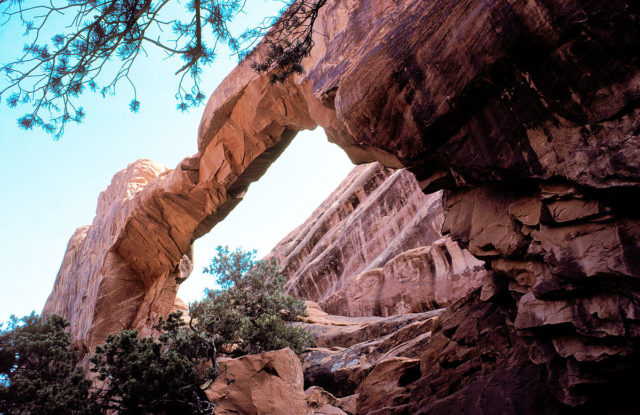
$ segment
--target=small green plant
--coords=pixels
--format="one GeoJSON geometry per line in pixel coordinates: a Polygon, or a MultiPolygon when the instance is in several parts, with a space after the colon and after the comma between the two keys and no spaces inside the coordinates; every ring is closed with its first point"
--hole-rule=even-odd
{"type": "Polygon", "coordinates": [[[306,315],[305,301],[294,298],[284,292],[285,279],[274,261],[255,260],[255,251],[249,252],[238,249],[232,252],[226,247],[218,246],[216,255],[204,272],[215,276],[221,290],[208,290],[204,299],[191,305],[190,312],[195,322],[195,329],[213,340],[220,350],[229,355],[238,356],[289,347],[298,354],[315,343],[314,338],[302,328],[292,327],[285,323],[293,321],[299,316],[306,315]]]}

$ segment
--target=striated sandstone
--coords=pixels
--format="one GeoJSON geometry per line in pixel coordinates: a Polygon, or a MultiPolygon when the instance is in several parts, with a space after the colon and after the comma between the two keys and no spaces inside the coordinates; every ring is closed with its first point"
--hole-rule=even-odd
{"type": "Polygon", "coordinates": [[[306,386],[319,386],[338,397],[345,397],[356,393],[359,386],[376,366],[382,362],[399,357],[417,359],[425,349],[429,341],[432,329],[443,310],[433,310],[429,312],[382,318],[378,317],[361,318],[328,315],[320,322],[308,323],[301,325],[318,337],[318,347],[311,349],[301,355],[306,386]]]}
{"type": "Polygon", "coordinates": [[[482,261],[476,259],[449,238],[441,239],[442,216],[441,193],[425,195],[412,175],[403,170],[393,171],[376,164],[357,166],[338,187],[305,222],[283,239],[272,251],[270,256],[277,258],[288,280],[287,289],[293,295],[315,301],[329,313],[350,316],[387,316],[406,313],[416,313],[446,306],[482,284],[485,274],[482,261]]]}
{"type": "MultiPolygon", "coordinates": [[[[346,297],[350,287],[357,283],[358,276],[371,270],[380,274],[380,282],[385,280],[379,268],[404,251],[426,245],[440,238],[439,232],[442,222],[442,208],[440,194],[424,195],[412,175],[404,170],[393,171],[376,163],[356,167],[306,221],[282,240],[269,254],[277,259],[288,279],[287,288],[290,294],[317,302],[330,313],[357,316],[398,314],[379,306],[374,309],[349,309],[337,299],[346,297]]],[[[407,304],[408,311],[400,308],[399,312],[409,312],[424,311],[425,306],[419,300],[407,304]]],[[[378,300],[371,297],[370,302],[378,300]]],[[[378,294],[372,291],[374,298],[378,294]]]]}
{"type": "Polygon", "coordinates": [[[432,245],[412,249],[401,253],[389,261],[381,268],[375,268],[360,274],[349,280],[345,289],[332,295],[321,304],[330,312],[354,316],[363,315],[378,315],[387,316],[408,313],[413,313],[445,307],[482,285],[486,276],[483,262],[476,259],[467,251],[463,249],[455,242],[448,238],[435,241],[432,245]]]}
{"type": "Polygon", "coordinates": [[[336,315],[331,315],[323,311],[316,303],[308,301],[306,303],[308,316],[300,318],[301,322],[292,324],[303,328],[315,336],[319,347],[331,348],[335,346],[342,347],[349,347],[355,344],[382,337],[395,332],[412,323],[426,320],[426,327],[433,322],[433,317],[437,316],[442,310],[434,310],[424,313],[412,313],[388,317],[371,316],[367,317],[351,317],[336,315]]]}

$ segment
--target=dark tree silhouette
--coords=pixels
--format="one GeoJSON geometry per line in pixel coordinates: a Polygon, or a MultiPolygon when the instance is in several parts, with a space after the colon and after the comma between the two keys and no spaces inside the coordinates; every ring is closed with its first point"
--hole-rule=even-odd
{"type": "Polygon", "coordinates": [[[78,361],[77,353],[72,349],[71,338],[66,329],[69,325],[68,321],[57,315],[42,318],[33,313],[20,319],[12,316],[6,328],[0,323],[0,413],[9,415],[13,414],[30,415],[55,415],[59,414],[80,415],[99,414],[99,409],[89,397],[91,382],[76,365],[78,361]]]}
{"type": "Polygon", "coordinates": [[[42,0],[37,4],[20,0],[0,0],[1,25],[18,18],[24,27],[27,40],[21,55],[8,62],[3,62],[0,70],[4,73],[6,85],[0,86],[0,95],[11,108],[22,104],[31,106],[31,110],[17,121],[25,129],[39,127],[59,139],[68,123],[82,121],[86,113],[78,103],[79,96],[88,89],[106,96],[113,93],[121,81],[128,82],[134,91],[129,107],[134,113],[140,108],[131,74],[134,63],[152,47],[159,48],[169,56],[182,60],[178,67],[177,108],[184,111],[203,102],[205,97],[200,88],[200,76],[204,67],[212,63],[221,44],[225,44],[242,59],[252,60],[251,50],[263,38],[269,51],[264,61],[250,63],[259,72],[271,72],[272,81],[282,81],[292,74],[302,72],[301,60],[311,51],[313,28],[319,11],[327,0],[286,0],[281,17],[267,18],[259,25],[236,37],[229,31],[228,23],[247,6],[246,0],[189,0],[183,5],[174,0],[42,0]],[[180,10],[185,20],[175,18],[180,10]]]}

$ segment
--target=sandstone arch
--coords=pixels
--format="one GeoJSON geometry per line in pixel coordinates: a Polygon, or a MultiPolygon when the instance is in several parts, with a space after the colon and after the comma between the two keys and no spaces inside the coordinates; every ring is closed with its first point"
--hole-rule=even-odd
{"type": "MultiPolygon", "coordinates": [[[[116,175],[108,189],[102,192],[93,226],[80,228],[71,239],[53,290],[42,313],[60,313],[70,319],[74,337],[81,351],[90,351],[110,333],[126,327],[147,331],[151,322],[171,308],[177,289],[176,279],[184,278],[193,241],[207,232],[238,204],[250,183],[258,179],[287,146],[299,130],[322,126],[330,138],[340,145],[356,163],[380,160],[391,166],[401,167],[396,157],[379,149],[359,143],[338,123],[336,111],[331,104],[335,98],[336,87],[327,85],[328,91],[312,90],[314,71],[325,70],[318,67],[333,64],[322,55],[332,43],[340,49],[346,46],[334,40],[351,31],[348,17],[354,3],[339,1],[326,6],[316,26],[323,31],[317,33],[314,53],[305,63],[309,76],[290,80],[283,84],[271,84],[266,75],[259,76],[247,65],[238,65],[209,98],[199,129],[197,154],[186,158],[172,171],[147,160],[138,161],[116,175]]],[[[366,14],[382,12],[377,5],[363,3],[366,14]]],[[[353,41],[364,43],[368,31],[360,33],[353,41]]],[[[370,26],[383,23],[390,17],[383,14],[383,22],[369,21],[370,26]]]]}
{"type": "Polygon", "coordinates": [[[183,160],[174,170],[166,171],[151,162],[138,162],[119,174],[99,202],[99,213],[91,227],[79,229],[72,239],[44,313],[59,312],[71,318],[74,336],[86,351],[119,326],[144,328],[147,320],[170,308],[181,268],[188,269],[190,244],[225,216],[241,198],[250,181],[256,180],[299,130],[319,126],[358,163],[376,159],[389,166],[408,166],[426,190],[447,189],[444,230],[492,268],[493,281],[483,288],[482,301],[505,294],[514,301],[506,314],[516,316],[508,324],[528,343],[532,364],[545,365],[553,376],[556,397],[572,406],[587,402],[590,386],[614,377],[606,367],[612,359],[624,359],[621,372],[638,364],[640,329],[640,261],[640,220],[627,201],[638,200],[640,179],[640,61],[636,58],[640,43],[637,27],[638,8],[631,1],[587,2],[506,1],[333,0],[322,10],[312,56],[305,63],[306,75],[277,86],[239,65],[213,94],[204,112],[198,139],[198,154],[183,160]],[[129,301],[108,318],[100,316],[102,306],[112,301],[111,295],[129,301]]]}

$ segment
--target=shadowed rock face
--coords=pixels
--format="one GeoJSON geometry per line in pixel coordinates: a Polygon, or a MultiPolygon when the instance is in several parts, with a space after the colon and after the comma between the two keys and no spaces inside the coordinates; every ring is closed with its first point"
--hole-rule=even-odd
{"type": "MultiPolygon", "coordinates": [[[[197,154],[182,161],[174,170],[162,173],[159,168],[133,164],[124,175],[145,186],[137,192],[113,192],[117,197],[104,209],[99,208],[93,225],[79,229],[73,236],[45,312],[58,312],[71,319],[73,339],[87,351],[105,337],[107,331],[127,327],[147,327],[154,315],[173,305],[175,277],[188,261],[192,241],[206,232],[238,203],[250,182],[256,180],[299,130],[319,125],[357,164],[377,160],[389,167],[408,167],[426,192],[444,189],[444,233],[459,242],[493,271],[478,297],[457,311],[467,319],[456,328],[464,345],[469,323],[511,339],[495,366],[523,374],[542,396],[551,392],[560,403],[578,407],[625,389],[611,379],[626,379],[638,365],[640,329],[640,221],[631,201],[639,199],[640,161],[640,46],[639,5],[631,0],[550,2],[546,1],[469,0],[415,1],[333,0],[324,7],[319,18],[312,55],[303,63],[307,74],[275,86],[243,65],[235,69],[210,98],[200,126],[197,154]],[[503,321],[492,320],[495,297],[511,299],[499,303],[503,321]],[[121,282],[132,295],[123,297],[121,282]]],[[[455,384],[442,389],[438,380],[417,382],[408,404],[418,413],[458,412],[477,407],[479,389],[443,374],[455,384]]],[[[469,363],[478,385],[490,384],[493,375],[469,363]]],[[[523,398],[518,411],[535,412],[537,403],[523,398]]],[[[621,409],[632,408],[629,394],[615,397],[621,409]]],[[[449,362],[440,369],[454,373],[449,362]]],[[[449,338],[452,333],[443,326],[442,335],[449,338]]]]}

